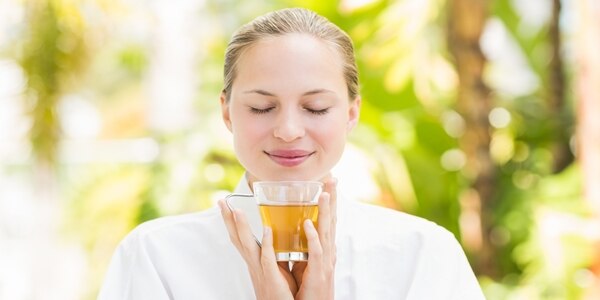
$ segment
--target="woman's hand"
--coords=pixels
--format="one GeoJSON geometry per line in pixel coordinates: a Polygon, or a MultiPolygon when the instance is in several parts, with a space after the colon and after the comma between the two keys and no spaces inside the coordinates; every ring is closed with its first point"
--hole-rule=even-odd
{"type": "Polygon", "coordinates": [[[319,200],[318,230],[316,230],[312,222],[309,220],[304,221],[304,227],[308,242],[309,254],[308,262],[297,262],[293,264],[292,273],[299,289],[295,299],[334,299],[334,275],[336,259],[336,249],[335,240],[337,216],[336,203],[336,191],[337,181],[334,179],[329,179],[325,184],[325,188],[319,200]]]}
{"type": "Polygon", "coordinates": [[[239,210],[230,211],[223,200],[219,201],[219,206],[231,240],[242,256],[248,267],[256,296],[258,300],[271,299],[321,299],[326,300],[334,298],[334,274],[336,258],[335,233],[336,229],[336,189],[337,181],[329,178],[319,199],[318,230],[310,220],[305,220],[303,224],[307,238],[309,251],[309,257],[308,262],[295,262],[290,271],[288,262],[277,262],[273,246],[273,236],[270,228],[265,227],[263,234],[262,247],[258,246],[251,231],[245,215],[239,210]]]}
{"type": "Polygon", "coordinates": [[[277,263],[273,246],[273,236],[270,228],[265,227],[263,234],[262,248],[256,243],[245,215],[237,209],[232,212],[221,199],[218,204],[229,234],[230,239],[242,256],[246,263],[250,274],[256,296],[258,300],[278,300],[293,299],[298,290],[297,284],[288,267],[288,262],[283,262],[277,263]]]}

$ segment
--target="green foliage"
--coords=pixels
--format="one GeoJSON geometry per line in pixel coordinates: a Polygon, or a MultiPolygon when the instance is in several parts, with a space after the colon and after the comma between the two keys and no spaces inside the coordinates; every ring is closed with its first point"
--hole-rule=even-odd
{"type": "Polygon", "coordinates": [[[438,48],[444,44],[443,25],[437,18],[444,8],[443,1],[430,1],[418,7],[412,7],[406,2],[375,1],[370,5],[348,12],[332,11],[328,9],[316,9],[350,34],[355,43],[360,76],[363,105],[361,116],[361,126],[368,128],[369,137],[357,133],[351,140],[375,158],[382,155],[381,148],[371,146],[377,144],[388,145],[393,156],[399,156],[405,163],[405,169],[396,163],[389,166],[380,166],[374,175],[382,187],[401,186],[409,185],[414,192],[407,194],[405,189],[397,190],[386,188],[396,202],[395,207],[434,221],[459,235],[458,217],[460,209],[457,199],[462,183],[457,173],[443,169],[440,162],[443,153],[457,146],[457,142],[446,133],[441,122],[440,113],[448,107],[452,86],[447,84],[445,88],[436,83],[438,72],[452,76],[452,72],[445,68],[445,47],[438,48]],[[392,169],[405,174],[392,176],[388,169],[392,169]],[[430,64],[439,67],[425,71],[424,65],[430,64]],[[402,183],[393,180],[404,178],[402,183]]]}
{"type": "Polygon", "coordinates": [[[47,0],[45,1],[28,1],[26,6],[28,25],[25,38],[20,50],[20,62],[27,79],[28,93],[28,107],[30,107],[33,122],[30,133],[30,139],[35,156],[40,161],[52,164],[56,159],[56,146],[61,136],[56,113],[56,109],[60,96],[72,82],[73,76],[81,67],[85,59],[86,52],[82,36],[83,32],[83,26],[76,7],[57,1],[47,0]]]}
{"type": "Polygon", "coordinates": [[[119,60],[121,65],[136,78],[138,78],[143,75],[146,68],[148,64],[146,50],[139,45],[131,45],[123,49],[119,55],[119,60]]]}
{"type": "MultiPolygon", "coordinates": [[[[446,49],[446,1],[377,1],[352,9],[336,1],[309,1],[283,0],[255,3],[235,1],[207,1],[205,13],[217,16],[213,36],[202,45],[205,57],[196,68],[201,77],[194,109],[201,119],[189,129],[171,134],[153,131],[144,120],[137,120],[124,112],[128,121],[141,123],[134,129],[117,127],[120,132],[149,135],[156,140],[160,151],[152,162],[136,164],[110,164],[62,165],[62,178],[68,200],[66,227],[88,249],[97,281],[116,243],[137,224],[160,216],[206,209],[234,187],[244,171],[228,144],[224,144],[213,123],[220,123],[219,94],[221,90],[223,53],[233,29],[257,15],[272,9],[290,6],[304,6],[323,14],[350,34],[355,44],[362,98],[361,122],[351,136],[350,142],[375,159],[372,176],[382,193],[373,199],[380,204],[427,218],[447,228],[460,238],[462,233],[460,196],[469,189],[469,180],[459,167],[451,168],[443,163],[445,155],[460,148],[456,135],[448,130],[444,114],[452,111],[456,100],[457,75],[446,49]],[[203,147],[191,148],[199,139],[203,147]]],[[[488,299],[579,299],[585,287],[575,280],[584,277],[593,257],[591,239],[576,230],[552,231],[555,223],[565,227],[591,224],[590,209],[581,198],[581,181],[579,168],[575,163],[559,174],[552,174],[552,155],[549,149],[554,133],[545,98],[548,51],[547,24],[537,28],[526,28],[510,0],[492,1],[491,16],[502,22],[526,59],[527,66],[541,83],[527,95],[512,96],[500,91],[494,94],[495,105],[510,112],[510,124],[491,132],[495,162],[499,171],[493,211],[486,216],[494,226],[489,236],[497,250],[500,279],[480,278],[488,299]]],[[[120,40],[92,50],[89,56],[92,71],[85,74],[91,79],[83,83],[72,80],[88,59],[84,37],[86,30],[76,5],[68,1],[27,1],[27,30],[18,50],[28,86],[27,106],[31,108],[33,124],[30,136],[37,156],[43,161],[54,162],[60,135],[56,111],[61,95],[78,83],[94,91],[104,106],[117,110],[133,103],[145,103],[145,96],[139,90],[151,60],[151,45],[120,40]]],[[[572,109],[565,107],[566,125],[573,127],[572,109]]]]}

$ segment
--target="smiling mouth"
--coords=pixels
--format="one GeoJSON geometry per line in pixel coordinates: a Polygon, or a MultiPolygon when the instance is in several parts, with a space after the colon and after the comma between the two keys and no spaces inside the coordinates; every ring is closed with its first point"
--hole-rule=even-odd
{"type": "Polygon", "coordinates": [[[286,167],[292,167],[297,166],[301,164],[316,152],[311,152],[300,150],[290,150],[288,151],[284,150],[282,151],[273,151],[271,152],[263,151],[271,160],[280,165],[286,167]]]}

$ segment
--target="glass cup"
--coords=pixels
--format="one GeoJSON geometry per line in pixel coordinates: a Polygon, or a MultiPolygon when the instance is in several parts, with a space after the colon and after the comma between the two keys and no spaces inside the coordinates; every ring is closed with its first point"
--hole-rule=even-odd
{"type": "Polygon", "coordinates": [[[308,260],[308,245],[303,225],[304,220],[310,219],[317,228],[318,204],[318,200],[323,188],[323,183],[316,181],[261,181],[253,183],[254,196],[258,203],[261,217],[264,226],[268,226],[272,229],[273,237],[273,244],[277,261],[304,261],[308,260]]]}

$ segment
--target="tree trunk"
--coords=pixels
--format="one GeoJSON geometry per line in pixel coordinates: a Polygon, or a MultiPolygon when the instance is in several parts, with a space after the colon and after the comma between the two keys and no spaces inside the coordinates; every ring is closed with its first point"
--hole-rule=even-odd
{"type": "MultiPolygon", "coordinates": [[[[600,111],[600,5],[597,1],[579,0],[577,4],[577,16],[578,24],[576,42],[576,69],[577,113],[577,150],[578,158],[583,174],[584,197],[589,203],[595,217],[600,219],[600,119],[598,115],[600,111]]],[[[600,251],[596,247],[595,264],[590,268],[595,274],[596,283],[585,299],[598,299],[600,295],[600,251]]]]}
{"type": "Polygon", "coordinates": [[[560,0],[553,0],[552,6],[553,10],[550,25],[550,38],[552,58],[550,62],[549,79],[549,106],[551,119],[553,120],[553,132],[555,133],[552,144],[553,164],[552,169],[554,173],[558,173],[572,163],[573,157],[570,147],[570,135],[571,128],[567,125],[571,124],[569,116],[565,108],[565,80],[562,56],[562,46],[559,20],[561,12],[561,4],[560,0]]]}
{"type": "Polygon", "coordinates": [[[462,232],[472,232],[474,228],[480,228],[477,239],[470,238],[471,244],[465,243],[467,250],[476,255],[474,265],[476,272],[480,275],[486,275],[496,279],[500,274],[495,257],[496,250],[489,237],[493,226],[492,222],[493,218],[492,210],[494,201],[496,176],[496,170],[490,154],[490,134],[491,130],[488,117],[492,104],[490,89],[483,81],[483,72],[486,61],[479,44],[480,39],[488,13],[487,1],[475,0],[451,0],[449,4],[449,48],[454,57],[459,79],[457,109],[466,122],[466,129],[463,136],[459,139],[460,146],[468,158],[464,170],[464,174],[471,182],[471,189],[462,195],[463,216],[479,215],[478,223],[466,225],[470,228],[465,228],[465,223],[461,224],[462,232]]]}

